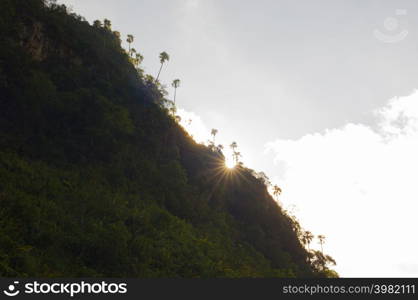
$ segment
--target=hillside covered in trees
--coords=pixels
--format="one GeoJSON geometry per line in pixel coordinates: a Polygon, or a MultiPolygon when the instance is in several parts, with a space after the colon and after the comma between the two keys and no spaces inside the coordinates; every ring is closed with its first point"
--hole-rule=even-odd
{"type": "Polygon", "coordinates": [[[38,0],[1,0],[0,7],[0,276],[91,277],[325,277],[337,275],[326,266],[333,259],[317,251],[308,251],[305,247],[304,232],[295,219],[283,211],[267,190],[266,179],[241,164],[232,169],[225,168],[225,159],[221,148],[197,144],[177,122],[172,103],[166,99],[164,90],[157,80],[143,72],[140,67],[141,56],[121,48],[121,34],[112,31],[110,21],[89,23],[63,6],[38,0]]]}

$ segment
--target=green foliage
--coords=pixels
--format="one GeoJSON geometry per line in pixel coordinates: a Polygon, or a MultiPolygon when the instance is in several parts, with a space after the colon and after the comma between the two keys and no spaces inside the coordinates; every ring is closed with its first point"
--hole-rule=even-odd
{"type": "Polygon", "coordinates": [[[308,254],[298,240],[293,219],[287,216],[269,195],[264,184],[247,169],[238,166],[235,176],[218,176],[224,162],[223,155],[193,141],[168,114],[164,92],[154,78],[136,70],[129,55],[120,47],[120,34],[112,33],[110,20],[89,25],[82,17],[67,12],[66,8],[51,1],[47,5],[42,1],[5,0],[0,2],[0,264],[0,276],[34,276],[179,277],[265,277],[330,276],[306,263],[308,254]]]}

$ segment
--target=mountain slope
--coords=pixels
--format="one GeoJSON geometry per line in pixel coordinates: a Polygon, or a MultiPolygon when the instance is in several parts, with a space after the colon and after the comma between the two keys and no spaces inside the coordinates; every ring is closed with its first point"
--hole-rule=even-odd
{"type": "Polygon", "coordinates": [[[125,51],[121,48],[118,34],[102,27],[90,26],[82,17],[68,13],[64,6],[52,4],[46,6],[43,1],[3,0],[0,6],[0,276],[15,276],[200,277],[302,277],[324,276],[324,269],[308,263],[308,253],[298,240],[298,223],[284,213],[270,196],[263,182],[255,176],[253,171],[241,166],[229,171],[224,167],[224,158],[221,152],[195,143],[168,113],[162,89],[152,78],[135,69],[125,51]]]}

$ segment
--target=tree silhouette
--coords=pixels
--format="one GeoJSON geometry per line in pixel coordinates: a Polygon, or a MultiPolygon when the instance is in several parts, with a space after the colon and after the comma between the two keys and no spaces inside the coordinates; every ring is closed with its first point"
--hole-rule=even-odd
{"type": "Polygon", "coordinates": [[[159,81],[158,80],[163,66],[166,61],[169,61],[169,55],[165,52],[161,52],[159,56],[161,65],[157,76],[155,82],[159,81]]]}
{"type": "MultiPolygon", "coordinates": [[[[336,261],[330,256],[329,255],[325,255],[319,251],[313,251],[311,254],[312,259],[311,264],[314,269],[320,272],[323,272],[330,273],[327,277],[338,277],[338,274],[334,271],[328,269],[328,265],[336,265],[336,261]]],[[[328,274],[323,274],[326,275],[328,274]]]]}
{"type": "Polygon", "coordinates": [[[236,153],[235,149],[238,147],[236,142],[234,141],[230,144],[230,148],[231,148],[233,153],[232,154],[232,158],[235,163],[235,151],[236,153]]]}
{"type": "Polygon", "coordinates": [[[237,147],[238,147],[236,142],[235,141],[231,143],[230,147],[234,152],[237,147]]]}
{"type": "Polygon", "coordinates": [[[102,24],[100,20],[96,20],[93,22],[93,26],[98,28],[102,27],[102,24]]]}
{"type": "Polygon", "coordinates": [[[135,65],[138,69],[139,66],[142,62],[144,58],[140,53],[136,53],[135,60],[135,65]]]}
{"type": "Polygon", "coordinates": [[[242,157],[241,153],[236,151],[234,153],[233,151],[233,156],[235,160],[235,164],[237,165],[240,164],[239,158],[242,157]]]}
{"type": "Polygon", "coordinates": [[[135,48],[131,48],[129,52],[129,56],[131,57],[135,56],[133,55],[137,53],[137,52],[135,48]]]}
{"type": "Polygon", "coordinates": [[[120,40],[121,35],[119,31],[114,31],[113,34],[118,38],[119,42],[120,40]]]}
{"type": "Polygon", "coordinates": [[[323,255],[323,245],[325,242],[325,236],[323,235],[318,235],[317,237],[319,241],[319,243],[321,246],[321,251],[323,255]]]}
{"type": "Polygon", "coordinates": [[[258,179],[267,187],[271,186],[271,183],[269,177],[263,172],[256,172],[255,171],[254,176],[258,179]]]}
{"type": "Polygon", "coordinates": [[[212,140],[208,140],[207,143],[208,146],[210,150],[215,151],[216,149],[215,145],[212,140]]]}
{"type": "Polygon", "coordinates": [[[211,134],[213,137],[213,144],[215,144],[215,137],[218,132],[218,130],[217,129],[213,129],[211,130],[211,134]]]}
{"type": "Polygon", "coordinates": [[[174,106],[174,102],[170,101],[168,101],[169,105],[169,111],[172,116],[176,116],[176,114],[177,110],[175,104],[174,106]]]}
{"type": "Polygon", "coordinates": [[[273,188],[273,194],[275,197],[277,201],[278,199],[278,195],[280,195],[282,191],[280,187],[276,185],[274,185],[273,188]]]}
{"type": "Polygon", "coordinates": [[[309,251],[310,249],[310,244],[314,237],[314,235],[309,231],[304,231],[301,238],[302,238],[302,242],[305,246],[306,244],[309,251]]]}
{"type": "Polygon", "coordinates": [[[103,25],[104,23],[104,28],[110,31],[111,29],[111,21],[107,19],[104,19],[103,25]]]}
{"type": "Polygon", "coordinates": [[[130,56],[131,50],[131,44],[134,40],[134,36],[130,34],[127,35],[127,39],[126,41],[128,42],[129,48],[128,52],[130,56]]]}
{"type": "Polygon", "coordinates": [[[176,103],[176,91],[177,89],[180,85],[180,81],[179,79],[175,79],[174,81],[173,79],[172,86],[174,89],[174,106],[176,103]]]}

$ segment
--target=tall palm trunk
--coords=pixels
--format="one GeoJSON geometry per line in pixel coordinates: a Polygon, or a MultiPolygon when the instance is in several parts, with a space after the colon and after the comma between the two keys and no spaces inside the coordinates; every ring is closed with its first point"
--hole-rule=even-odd
{"type": "Polygon", "coordinates": [[[158,73],[155,81],[157,82],[159,78],[163,65],[163,64],[162,62],[158,73]]]}
{"type": "Polygon", "coordinates": [[[176,104],[176,89],[178,88],[175,88],[174,95],[174,107],[176,104]]]}

